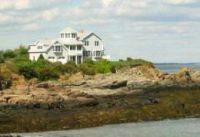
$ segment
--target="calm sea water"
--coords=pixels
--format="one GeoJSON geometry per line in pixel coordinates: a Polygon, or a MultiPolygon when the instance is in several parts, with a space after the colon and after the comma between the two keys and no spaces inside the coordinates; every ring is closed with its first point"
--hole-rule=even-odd
{"type": "Polygon", "coordinates": [[[198,70],[200,70],[200,63],[186,63],[182,64],[176,63],[158,63],[154,65],[161,70],[161,71],[170,73],[174,73],[178,71],[179,70],[184,67],[191,68],[198,70]]]}
{"type": "Polygon", "coordinates": [[[76,130],[62,131],[48,132],[38,133],[26,134],[22,134],[23,137],[200,137],[200,119],[182,119],[180,120],[169,120],[154,122],[134,123],[126,124],[110,125],[101,127],[85,129],[76,130]]]}

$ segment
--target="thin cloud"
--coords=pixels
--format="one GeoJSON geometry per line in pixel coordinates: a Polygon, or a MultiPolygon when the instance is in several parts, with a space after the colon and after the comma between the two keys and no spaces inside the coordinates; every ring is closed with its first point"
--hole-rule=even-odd
{"type": "Polygon", "coordinates": [[[14,9],[19,10],[23,9],[27,9],[29,7],[30,1],[28,0],[1,0],[0,3],[0,8],[1,10],[14,9]]]}
{"type": "Polygon", "coordinates": [[[27,24],[23,26],[23,30],[26,31],[36,31],[40,29],[40,26],[38,24],[34,23],[30,24],[27,24]]]}

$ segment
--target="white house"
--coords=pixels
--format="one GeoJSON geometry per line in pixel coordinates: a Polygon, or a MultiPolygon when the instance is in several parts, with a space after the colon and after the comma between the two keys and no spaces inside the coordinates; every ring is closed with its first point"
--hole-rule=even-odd
{"type": "Polygon", "coordinates": [[[54,39],[49,39],[39,40],[34,43],[34,44],[29,46],[29,59],[33,61],[38,60],[41,54],[46,59],[52,62],[56,62],[58,61],[64,63],[68,62],[69,61],[73,61],[77,64],[78,64],[82,63],[84,59],[89,58],[93,60],[97,60],[105,57],[104,54],[104,47],[102,41],[102,39],[94,33],[81,31],[79,32],[70,28],[66,28],[60,32],[60,38],[54,39]]]}

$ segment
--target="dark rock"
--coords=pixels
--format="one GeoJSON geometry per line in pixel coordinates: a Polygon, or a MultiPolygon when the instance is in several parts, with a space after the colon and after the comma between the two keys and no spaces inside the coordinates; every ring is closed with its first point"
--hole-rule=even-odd
{"type": "Polygon", "coordinates": [[[128,86],[126,86],[130,89],[143,89],[152,88],[158,86],[159,83],[150,81],[143,81],[141,82],[132,82],[128,83],[128,86]]]}
{"type": "Polygon", "coordinates": [[[104,87],[104,88],[115,89],[125,87],[127,86],[127,82],[129,81],[125,80],[123,81],[115,81],[111,84],[109,84],[105,86],[104,87]]]}
{"type": "Polygon", "coordinates": [[[80,101],[76,103],[75,103],[74,107],[94,107],[98,105],[99,103],[97,100],[93,99],[88,99],[84,101],[80,101]]]}
{"type": "Polygon", "coordinates": [[[49,103],[48,106],[48,110],[57,109],[63,109],[64,107],[63,103],[61,102],[52,102],[54,103],[49,103]]]}
{"type": "Polygon", "coordinates": [[[49,88],[49,84],[47,83],[40,83],[35,87],[40,88],[45,88],[45,89],[49,88]]]}
{"type": "Polygon", "coordinates": [[[150,98],[148,99],[151,103],[156,104],[157,104],[161,101],[157,98],[150,98]]]}

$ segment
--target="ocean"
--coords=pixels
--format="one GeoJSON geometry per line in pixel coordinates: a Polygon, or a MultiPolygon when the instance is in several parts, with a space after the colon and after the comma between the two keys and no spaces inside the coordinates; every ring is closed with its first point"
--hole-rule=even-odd
{"type": "Polygon", "coordinates": [[[182,119],[178,120],[165,120],[163,121],[149,122],[133,123],[125,124],[109,125],[101,127],[75,130],[61,131],[44,132],[38,133],[30,133],[20,134],[20,136],[25,137],[200,137],[200,119],[182,119]]]}
{"type": "Polygon", "coordinates": [[[200,70],[200,63],[155,63],[154,65],[158,68],[163,72],[171,73],[175,73],[176,72],[182,68],[186,67],[188,68],[197,69],[195,70],[200,70]]]}

